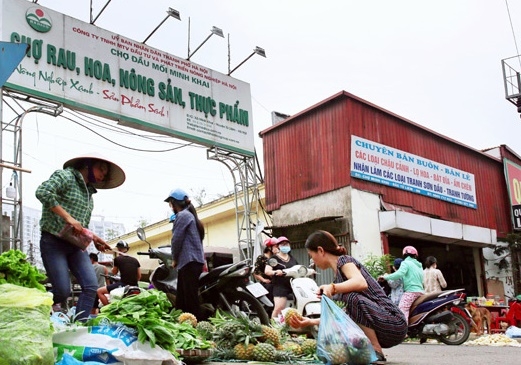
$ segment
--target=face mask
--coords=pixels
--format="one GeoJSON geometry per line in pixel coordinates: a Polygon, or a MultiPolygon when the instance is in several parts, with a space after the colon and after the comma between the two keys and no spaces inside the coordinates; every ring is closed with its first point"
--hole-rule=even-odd
{"type": "Polygon", "coordinates": [[[280,248],[280,252],[287,254],[288,253],[291,251],[291,247],[289,246],[281,246],[280,248]]]}

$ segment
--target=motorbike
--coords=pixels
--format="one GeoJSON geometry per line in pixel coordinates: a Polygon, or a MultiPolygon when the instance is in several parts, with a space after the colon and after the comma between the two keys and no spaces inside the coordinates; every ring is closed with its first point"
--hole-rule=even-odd
{"type": "MultiPolygon", "coordinates": [[[[203,272],[199,278],[199,294],[202,317],[206,319],[214,315],[217,310],[225,311],[235,316],[246,316],[252,319],[256,318],[262,324],[269,325],[270,320],[262,302],[266,305],[273,304],[266,296],[267,290],[258,283],[252,284],[249,278],[254,266],[249,259],[235,263],[216,267],[207,272],[203,272]]],[[[171,303],[175,306],[177,290],[177,270],[172,267],[172,259],[171,246],[161,246],[154,249],[147,240],[143,228],[137,228],[137,234],[139,239],[147,243],[149,247],[148,252],[138,252],[138,255],[146,255],[153,259],[159,259],[159,266],[151,273],[150,282],[154,288],[165,292],[171,303]]]]}
{"type": "MultiPolygon", "coordinates": [[[[315,275],[316,272],[313,268],[302,265],[295,265],[289,268],[283,268],[282,271],[286,277],[289,277],[292,290],[292,295],[287,299],[286,306],[282,311],[283,315],[288,309],[292,308],[296,309],[299,314],[311,318],[316,318],[320,317],[321,308],[320,299],[317,295],[319,289],[316,283],[310,276],[315,275]]],[[[298,330],[291,327],[291,331],[298,331],[311,332],[311,335],[316,334],[316,328],[305,328],[298,330]]],[[[272,258],[268,260],[268,265],[274,267],[281,264],[276,259],[272,258]]]]}
{"type": "Polygon", "coordinates": [[[464,306],[465,298],[464,288],[463,289],[447,290],[424,295],[415,300],[410,310],[408,330],[408,337],[420,338],[422,344],[427,339],[435,339],[447,345],[460,345],[469,339],[471,315],[464,306]]]}

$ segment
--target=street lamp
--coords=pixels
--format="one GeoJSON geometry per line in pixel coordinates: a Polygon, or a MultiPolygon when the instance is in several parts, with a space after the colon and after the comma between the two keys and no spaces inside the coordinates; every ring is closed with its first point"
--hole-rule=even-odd
{"type": "Polygon", "coordinates": [[[180,12],[172,8],[170,8],[166,11],[167,13],[167,15],[161,23],[148,35],[142,43],[144,44],[163,24],[166,20],[170,17],[180,20],[181,20],[180,13],[180,12]]]}
{"type": "Polygon", "coordinates": [[[216,35],[220,37],[224,38],[223,30],[215,26],[213,26],[210,34],[192,53],[190,53],[189,44],[188,47],[188,56],[187,60],[191,60],[190,59],[206,42],[211,36],[215,34],[216,35]]]}
{"type": "Polygon", "coordinates": [[[229,64],[229,69],[228,76],[229,76],[238,68],[242,65],[254,55],[256,54],[265,58],[266,58],[266,54],[264,49],[260,47],[256,46],[252,53],[244,60],[234,68],[230,71],[230,66],[229,64]]]}

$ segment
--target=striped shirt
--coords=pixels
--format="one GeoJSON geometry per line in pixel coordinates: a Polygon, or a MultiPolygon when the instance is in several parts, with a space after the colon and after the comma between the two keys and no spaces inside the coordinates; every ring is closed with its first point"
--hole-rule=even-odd
{"type": "Polygon", "coordinates": [[[93,187],[86,184],[80,172],[71,167],[65,169],[55,171],[48,180],[43,182],[36,190],[35,194],[37,198],[42,204],[42,217],[40,221],[41,230],[57,236],[65,224],[65,221],[59,216],[51,211],[54,206],[60,206],[66,211],[84,227],[88,227],[94,206],[92,196],[97,190],[93,187]]]}

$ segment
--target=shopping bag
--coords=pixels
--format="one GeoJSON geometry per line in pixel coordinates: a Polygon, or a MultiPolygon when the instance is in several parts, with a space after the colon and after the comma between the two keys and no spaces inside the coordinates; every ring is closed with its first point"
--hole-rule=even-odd
{"type": "Polygon", "coordinates": [[[62,239],[78,247],[83,250],[85,250],[93,239],[93,234],[89,229],[83,228],[82,232],[78,233],[71,224],[66,224],[60,232],[58,236],[62,239]]]}
{"type": "Polygon", "coordinates": [[[343,364],[354,365],[369,364],[378,359],[369,340],[361,329],[347,314],[330,299],[326,296],[322,294],[321,305],[321,316],[317,339],[317,356],[325,363],[335,365],[343,364]]]}

